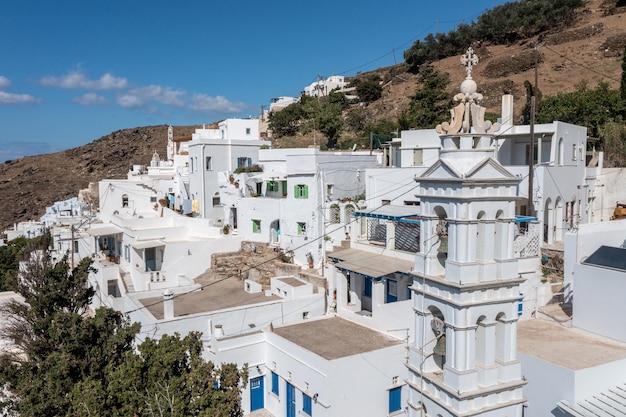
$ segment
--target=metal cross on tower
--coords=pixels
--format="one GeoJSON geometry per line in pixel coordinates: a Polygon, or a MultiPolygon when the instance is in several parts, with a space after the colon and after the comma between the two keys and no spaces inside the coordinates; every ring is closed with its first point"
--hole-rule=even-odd
{"type": "Polygon", "coordinates": [[[478,56],[474,53],[473,47],[469,47],[466,53],[462,56],[461,57],[461,62],[466,68],[467,78],[469,79],[473,78],[471,77],[472,67],[475,65],[479,62],[478,56]]]}

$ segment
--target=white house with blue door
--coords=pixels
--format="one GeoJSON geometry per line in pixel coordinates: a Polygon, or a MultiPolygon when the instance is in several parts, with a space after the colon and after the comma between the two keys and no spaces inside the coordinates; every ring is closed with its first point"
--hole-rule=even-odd
{"type": "Polygon", "coordinates": [[[399,338],[336,316],[304,321],[297,324],[267,328],[259,332],[235,337],[213,338],[211,345],[215,355],[212,359],[219,363],[230,362],[241,364],[247,362],[250,375],[249,386],[243,393],[242,405],[245,413],[265,408],[275,417],[356,415],[368,417],[393,415],[403,413],[407,396],[407,388],[405,383],[407,343],[401,333],[399,338]]]}

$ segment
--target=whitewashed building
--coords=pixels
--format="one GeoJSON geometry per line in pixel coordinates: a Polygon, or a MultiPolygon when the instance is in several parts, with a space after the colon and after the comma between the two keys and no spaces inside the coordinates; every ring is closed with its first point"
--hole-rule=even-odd
{"type": "Polygon", "coordinates": [[[255,119],[228,119],[219,123],[218,129],[197,129],[189,143],[189,184],[193,215],[207,219],[212,219],[217,224],[221,224],[223,210],[220,195],[219,183],[227,181],[231,174],[238,170],[245,172],[258,165],[259,149],[263,146],[268,147],[271,142],[259,140],[259,121],[255,119]]]}
{"type": "Polygon", "coordinates": [[[226,223],[239,235],[246,239],[270,243],[293,255],[297,264],[321,268],[327,245],[337,244],[351,234],[351,215],[357,208],[358,200],[365,192],[364,170],[376,165],[376,156],[361,153],[341,152],[324,152],[311,148],[307,149],[260,149],[258,163],[264,167],[262,172],[236,175],[231,181],[222,180],[219,185],[226,223]]]}

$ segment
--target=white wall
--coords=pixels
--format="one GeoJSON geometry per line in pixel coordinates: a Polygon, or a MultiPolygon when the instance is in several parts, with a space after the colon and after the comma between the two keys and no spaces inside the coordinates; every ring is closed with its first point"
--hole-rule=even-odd
{"type": "Polygon", "coordinates": [[[575,288],[573,308],[573,325],[578,328],[626,343],[626,326],[624,326],[624,317],[626,317],[626,303],[624,303],[624,294],[626,294],[626,282],[623,271],[619,271],[580,264],[576,264],[574,268],[575,280],[575,288]]]}

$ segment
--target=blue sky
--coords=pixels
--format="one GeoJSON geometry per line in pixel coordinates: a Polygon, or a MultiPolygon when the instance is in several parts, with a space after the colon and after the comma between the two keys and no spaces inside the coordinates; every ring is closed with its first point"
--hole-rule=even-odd
{"type": "Polygon", "coordinates": [[[22,156],[54,152],[82,145],[119,129],[161,124],[186,125],[209,123],[229,117],[259,116],[262,105],[269,106],[271,97],[296,96],[319,76],[350,75],[403,61],[403,52],[416,40],[436,31],[447,32],[461,22],[469,23],[486,10],[506,2],[499,0],[422,2],[418,1],[318,1],[280,0],[263,2],[243,0],[200,1],[130,0],[87,1],[83,0],[1,0],[0,8],[0,162],[22,156]]]}

